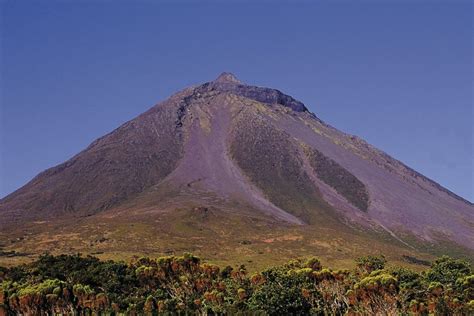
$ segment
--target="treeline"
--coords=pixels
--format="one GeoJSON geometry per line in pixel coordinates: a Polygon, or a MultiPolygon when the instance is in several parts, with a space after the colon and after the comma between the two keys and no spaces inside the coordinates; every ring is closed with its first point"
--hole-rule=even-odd
{"type": "Polygon", "coordinates": [[[284,265],[270,268],[259,273],[249,274],[244,266],[222,268],[202,261],[189,253],[180,257],[170,256],[156,259],[140,258],[128,264],[122,262],[102,261],[94,257],[88,257],[64,255],[56,256],[45,254],[33,263],[10,268],[0,268],[0,315],[93,314],[144,314],[149,315],[172,313],[190,314],[245,313],[276,315],[300,314],[331,315],[339,314],[358,315],[376,314],[391,315],[465,315],[474,313],[474,276],[468,262],[444,256],[433,262],[430,268],[421,273],[400,267],[387,267],[384,256],[367,256],[357,260],[357,268],[353,270],[334,270],[323,267],[317,258],[293,260],[284,265]]]}

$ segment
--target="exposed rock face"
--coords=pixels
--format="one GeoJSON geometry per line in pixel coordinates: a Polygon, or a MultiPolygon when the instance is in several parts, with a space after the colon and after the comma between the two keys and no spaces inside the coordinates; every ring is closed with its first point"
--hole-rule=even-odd
{"type": "Polygon", "coordinates": [[[208,92],[217,91],[223,93],[227,92],[263,103],[270,105],[276,105],[278,104],[289,108],[297,112],[309,112],[302,102],[296,100],[290,96],[286,95],[275,89],[244,85],[231,74],[223,73],[215,81],[207,83],[199,87],[195,91],[198,93],[203,94],[208,92]]]}
{"type": "Polygon", "coordinates": [[[89,147],[63,164],[44,171],[23,187],[0,201],[0,228],[12,225],[21,225],[36,220],[49,220],[105,214],[110,217],[145,214],[190,207],[206,215],[207,220],[224,212],[245,216],[260,216],[282,225],[318,225],[345,228],[362,227],[376,231],[385,231],[401,241],[406,236],[414,236],[423,241],[448,240],[474,250],[474,209],[473,205],[358,138],[341,132],[321,121],[300,102],[277,90],[243,84],[231,73],[224,73],[215,80],[180,92],[92,143],[89,147]]]}

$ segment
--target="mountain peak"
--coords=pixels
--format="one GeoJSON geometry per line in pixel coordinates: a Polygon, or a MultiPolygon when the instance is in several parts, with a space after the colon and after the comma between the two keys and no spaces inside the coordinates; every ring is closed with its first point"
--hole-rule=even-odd
{"type": "Polygon", "coordinates": [[[255,86],[246,84],[237,79],[235,75],[229,72],[222,72],[213,82],[208,82],[200,86],[199,89],[201,93],[209,90],[216,90],[222,92],[228,92],[270,105],[279,104],[288,107],[297,112],[307,112],[308,110],[302,102],[296,100],[290,96],[285,94],[280,91],[275,89],[255,86]]]}
{"type": "Polygon", "coordinates": [[[233,74],[229,72],[222,72],[214,81],[214,82],[221,83],[232,83],[241,84],[241,81],[237,79],[237,77],[233,74]]]}
{"type": "MultiPolygon", "coordinates": [[[[356,255],[370,243],[375,243],[377,249],[394,249],[394,256],[410,253],[416,254],[424,245],[433,251],[441,251],[446,243],[453,246],[453,252],[472,257],[474,250],[474,233],[472,229],[474,206],[458,198],[447,190],[362,140],[353,138],[320,120],[309,112],[303,103],[276,89],[241,83],[232,73],[223,73],[215,80],[185,89],[102,137],[69,160],[40,174],[20,189],[0,200],[0,245],[9,245],[7,250],[32,249],[34,255],[53,250],[59,252],[104,250],[104,256],[128,255],[130,250],[142,245],[140,256],[151,247],[181,251],[196,249],[210,252],[208,245],[222,244],[224,251],[211,255],[218,261],[242,240],[275,240],[274,246],[279,248],[268,257],[280,260],[285,255],[314,253],[320,247],[304,241],[320,238],[322,232],[329,231],[324,243],[336,239],[357,247],[346,256],[356,255]],[[65,238],[64,230],[85,239],[79,245],[76,239],[65,238]],[[224,236],[207,233],[221,229],[224,225],[231,228],[224,236]],[[120,234],[125,228],[135,237],[124,242],[120,234]],[[99,246],[97,238],[110,235],[114,237],[99,246]],[[52,241],[37,243],[49,233],[52,241]],[[421,247],[416,249],[406,243],[405,239],[421,247]],[[173,227],[185,227],[186,235],[173,227]],[[299,243],[286,243],[287,236],[299,243]],[[104,231],[97,230],[98,224],[106,226],[104,231]],[[11,235],[18,239],[10,246],[11,235]],[[148,236],[153,236],[154,244],[149,243],[148,236]],[[35,225],[46,220],[48,225],[35,225]]],[[[260,244],[248,245],[249,252],[256,253],[260,244]]],[[[331,249],[326,255],[347,259],[331,249]]],[[[0,265],[7,261],[2,255],[0,246],[0,265]]],[[[419,251],[424,258],[430,254],[423,249],[419,251]]]]}

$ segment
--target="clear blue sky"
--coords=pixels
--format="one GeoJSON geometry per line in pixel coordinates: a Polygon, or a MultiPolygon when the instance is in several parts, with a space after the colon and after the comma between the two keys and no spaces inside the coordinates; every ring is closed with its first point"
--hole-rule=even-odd
{"type": "Polygon", "coordinates": [[[187,85],[213,80],[221,71],[231,71],[247,83],[278,88],[302,101],[323,120],[342,130],[359,136],[465,198],[474,201],[473,174],[473,96],[472,23],[473,9],[470,1],[361,1],[356,4],[346,1],[319,2],[315,5],[308,2],[289,2],[264,1],[256,5],[248,1],[234,1],[227,5],[207,1],[200,4],[145,1],[138,2],[114,1],[1,1],[1,54],[0,197],[14,191],[42,170],[62,162],[81,150],[96,138],[110,131],[187,85]]]}

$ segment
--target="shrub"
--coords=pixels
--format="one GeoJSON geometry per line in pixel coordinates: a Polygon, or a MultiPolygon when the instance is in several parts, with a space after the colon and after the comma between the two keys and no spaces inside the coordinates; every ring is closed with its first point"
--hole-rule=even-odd
{"type": "Polygon", "coordinates": [[[374,271],[384,269],[385,265],[387,261],[383,255],[378,256],[374,256],[370,255],[368,256],[361,257],[357,259],[356,258],[356,262],[358,267],[361,271],[369,274],[374,271]]]}
{"type": "Polygon", "coordinates": [[[447,256],[443,256],[433,262],[430,269],[426,272],[425,277],[427,281],[432,282],[439,282],[444,285],[453,285],[458,278],[464,277],[471,274],[471,269],[470,265],[467,261],[460,259],[454,259],[447,256]]]}
{"type": "Polygon", "coordinates": [[[37,261],[24,266],[2,269],[4,278],[0,285],[0,313],[8,315],[36,315],[52,313],[69,314],[73,311],[81,315],[106,313],[149,314],[262,314],[275,315],[313,314],[318,315],[371,314],[459,315],[473,314],[474,278],[466,261],[443,257],[435,261],[430,269],[420,274],[405,268],[385,268],[386,259],[381,256],[368,256],[359,259],[357,270],[334,270],[323,268],[317,258],[291,260],[286,264],[249,275],[244,266],[222,269],[218,266],[202,262],[199,258],[187,253],[183,256],[170,256],[158,258],[140,258],[128,264],[109,261],[100,261],[96,258],[76,256],[43,256],[37,261]],[[81,268],[83,275],[78,275],[81,268]]]}

